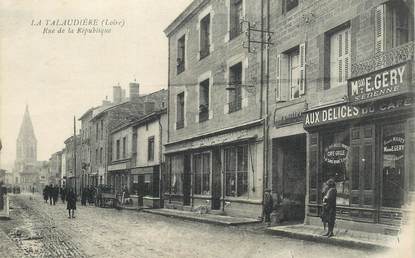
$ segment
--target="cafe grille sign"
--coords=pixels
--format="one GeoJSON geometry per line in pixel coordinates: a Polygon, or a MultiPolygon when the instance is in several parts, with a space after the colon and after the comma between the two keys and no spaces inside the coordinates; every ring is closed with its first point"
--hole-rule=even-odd
{"type": "Polygon", "coordinates": [[[401,94],[409,91],[410,83],[410,72],[411,74],[410,64],[407,62],[376,71],[372,73],[357,77],[348,80],[348,94],[350,102],[354,103],[365,102],[401,94]]]}
{"type": "Polygon", "coordinates": [[[390,136],[385,139],[384,138],[383,147],[384,145],[383,150],[384,154],[386,154],[393,160],[399,160],[403,158],[405,149],[405,141],[404,137],[398,136],[390,136]]]}
{"type": "Polygon", "coordinates": [[[350,147],[346,145],[341,143],[334,143],[325,148],[324,153],[324,161],[331,164],[339,164],[344,163],[347,159],[348,152],[350,147]]]}

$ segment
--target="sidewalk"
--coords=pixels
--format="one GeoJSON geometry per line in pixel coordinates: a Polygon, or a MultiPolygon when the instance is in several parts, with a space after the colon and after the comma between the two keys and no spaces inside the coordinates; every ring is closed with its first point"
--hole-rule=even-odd
{"type": "Polygon", "coordinates": [[[300,224],[295,225],[270,227],[266,229],[266,232],[270,234],[304,240],[313,241],[321,243],[325,243],[347,247],[370,249],[375,249],[379,248],[383,249],[396,247],[399,242],[399,237],[395,236],[357,231],[335,228],[334,236],[329,238],[324,236],[322,236],[325,232],[322,227],[300,224]]]}
{"type": "Polygon", "coordinates": [[[143,209],[142,211],[148,213],[171,217],[200,222],[204,223],[221,225],[226,226],[234,226],[248,224],[257,223],[262,222],[257,219],[247,218],[243,218],[227,216],[222,215],[206,214],[202,214],[194,212],[178,210],[170,209],[143,209]]]}

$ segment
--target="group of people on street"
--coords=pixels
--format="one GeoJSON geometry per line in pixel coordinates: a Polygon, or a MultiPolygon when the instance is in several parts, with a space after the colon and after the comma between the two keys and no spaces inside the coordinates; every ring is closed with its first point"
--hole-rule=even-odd
{"type": "Polygon", "coordinates": [[[50,185],[46,185],[44,189],[43,190],[43,197],[45,201],[45,203],[48,203],[48,200],[50,205],[56,205],[59,196],[59,194],[63,203],[66,201],[67,205],[68,214],[68,218],[75,218],[74,214],[74,210],[76,210],[76,204],[77,198],[75,193],[72,188],[68,188],[56,186],[57,185],[53,186],[51,183],[50,185]]]}
{"type": "Polygon", "coordinates": [[[90,205],[95,202],[95,196],[97,191],[94,187],[90,185],[82,189],[81,194],[81,204],[82,206],[86,206],[87,202],[90,205]]]}
{"type": "Polygon", "coordinates": [[[60,193],[62,192],[60,187],[59,186],[50,184],[51,185],[46,185],[44,189],[43,190],[43,197],[45,201],[46,204],[49,201],[50,206],[51,205],[55,205],[58,199],[60,193]]]}

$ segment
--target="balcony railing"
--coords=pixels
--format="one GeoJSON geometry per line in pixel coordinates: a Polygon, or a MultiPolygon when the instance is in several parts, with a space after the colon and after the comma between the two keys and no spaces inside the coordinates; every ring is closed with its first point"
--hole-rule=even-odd
{"type": "Polygon", "coordinates": [[[200,111],[199,114],[199,122],[201,122],[205,121],[209,119],[209,110],[202,110],[204,111],[200,111]]]}
{"type": "Polygon", "coordinates": [[[360,75],[367,74],[380,69],[398,64],[406,61],[413,60],[414,56],[414,49],[415,43],[412,41],[392,49],[381,52],[377,54],[372,57],[357,63],[352,64],[351,69],[352,77],[356,77],[360,75]]]}

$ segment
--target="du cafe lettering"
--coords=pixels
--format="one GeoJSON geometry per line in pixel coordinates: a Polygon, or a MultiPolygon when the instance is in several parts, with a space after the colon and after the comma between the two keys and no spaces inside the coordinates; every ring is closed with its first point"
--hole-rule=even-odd
{"type": "Polygon", "coordinates": [[[319,217],[321,213],[322,201],[321,189],[323,182],[331,178],[335,179],[337,191],[337,217],[343,223],[348,223],[351,228],[356,227],[383,233],[387,228],[394,229],[407,217],[411,201],[415,204],[415,159],[411,158],[415,150],[415,126],[414,115],[415,99],[413,93],[413,82],[410,75],[412,71],[408,62],[397,65],[354,78],[348,80],[348,100],[339,104],[308,110],[303,114],[303,124],[308,133],[308,193],[307,218],[310,223],[320,223],[319,217]]]}

